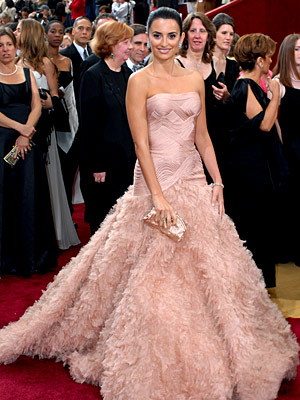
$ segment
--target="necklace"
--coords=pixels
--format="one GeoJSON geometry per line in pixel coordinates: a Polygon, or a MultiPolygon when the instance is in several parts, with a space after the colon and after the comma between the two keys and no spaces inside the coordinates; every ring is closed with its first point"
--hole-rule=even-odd
{"type": "Polygon", "coordinates": [[[300,80],[298,79],[296,79],[292,77],[291,79],[296,82],[300,82],[300,80]]]}
{"type": "Polygon", "coordinates": [[[15,68],[16,67],[15,71],[11,73],[8,73],[8,74],[0,72],[0,75],[5,76],[12,76],[13,75],[17,72],[18,68],[16,64],[15,68]]]}
{"type": "Polygon", "coordinates": [[[202,61],[199,63],[198,63],[190,58],[191,57],[186,56],[188,57],[185,57],[198,67],[200,67],[202,65],[202,61]]]}

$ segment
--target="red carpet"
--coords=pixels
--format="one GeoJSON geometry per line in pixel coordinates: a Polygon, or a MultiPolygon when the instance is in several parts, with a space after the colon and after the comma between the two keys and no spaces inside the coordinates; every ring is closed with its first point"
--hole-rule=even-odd
{"type": "MultiPolygon", "coordinates": [[[[21,357],[14,363],[6,366],[0,365],[0,400],[101,400],[99,388],[88,384],[79,384],[73,381],[68,372],[68,369],[63,367],[62,363],[57,363],[53,360],[43,360],[33,359],[26,357],[21,357]]],[[[78,246],[61,253],[59,260],[59,264],[55,271],[42,275],[35,275],[29,279],[25,279],[20,277],[6,276],[0,280],[0,328],[11,321],[17,320],[32,303],[40,297],[41,293],[59,270],[64,265],[79,252],[80,246],[78,246]]],[[[292,382],[284,382],[282,386],[278,400],[300,400],[300,370],[296,380],[292,382]]],[[[76,205],[73,220],[79,224],[78,232],[83,246],[89,240],[89,229],[87,224],[83,220],[84,205],[76,205]]],[[[293,330],[300,341],[300,319],[289,319],[293,330]]]]}

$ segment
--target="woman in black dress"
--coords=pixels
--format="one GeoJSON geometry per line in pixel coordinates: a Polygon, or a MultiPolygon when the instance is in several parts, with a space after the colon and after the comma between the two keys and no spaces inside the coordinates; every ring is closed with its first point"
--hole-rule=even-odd
{"type": "MultiPolygon", "coordinates": [[[[185,19],[183,23],[183,29],[185,36],[180,52],[180,56],[176,60],[182,66],[188,69],[200,72],[205,82],[205,101],[207,125],[208,129],[215,151],[219,167],[222,175],[224,168],[223,156],[225,145],[225,116],[224,103],[228,98],[230,94],[227,87],[227,81],[231,90],[238,75],[238,67],[236,62],[226,59],[226,63],[219,63],[215,64],[213,57],[215,53],[216,30],[214,25],[207,16],[201,13],[191,13],[185,19]]],[[[211,179],[207,172],[206,176],[209,182],[211,179]]],[[[232,18],[229,23],[233,24],[232,18]]],[[[228,17],[225,22],[228,22],[228,17]]]]}
{"type": "Polygon", "coordinates": [[[232,218],[242,240],[246,240],[247,247],[253,253],[253,257],[258,267],[262,270],[267,287],[275,287],[275,259],[278,213],[278,194],[285,183],[288,173],[287,163],[282,153],[282,146],[278,132],[275,125],[279,101],[279,84],[268,79],[269,91],[273,93],[272,100],[269,101],[260,86],[260,79],[263,74],[267,74],[275,48],[275,42],[270,38],[262,34],[251,34],[241,37],[235,46],[235,57],[244,72],[242,76],[236,83],[232,91],[229,103],[229,119],[230,123],[229,136],[230,145],[226,156],[227,160],[226,171],[224,178],[226,189],[226,211],[232,218]]]}
{"type": "Polygon", "coordinates": [[[133,143],[127,119],[125,100],[127,84],[131,71],[125,64],[132,47],[131,40],[134,31],[124,23],[112,21],[105,23],[98,28],[92,43],[94,53],[100,57],[100,61],[87,70],[82,76],[80,90],[80,132],[82,141],[81,146],[81,163],[80,167],[81,187],[86,207],[86,220],[90,223],[91,233],[95,232],[118,198],[123,195],[127,188],[133,181],[133,173],[136,157],[133,143]]]}
{"type": "Polygon", "coordinates": [[[224,13],[219,13],[213,18],[212,22],[216,29],[216,40],[213,55],[213,62],[219,84],[221,89],[225,89],[225,85],[227,90],[223,96],[221,90],[218,95],[216,90],[216,97],[222,97],[224,101],[228,98],[239,75],[240,70],[237,62],[233,59],[229,59],[227,56],[231,47],[235,32],[235,26],[233,18],[224,13]]]}
{"type": "Polygon", "coordinates": [[[56,67],[58,74],[58,81],[59,95],[64,105],[68,111],[68,117],[67,122],[63,119],[60,123],[56,123],[56,133],[58,150],[63,178],[71,215],[73,211],[72,200],[73,184],[77,169],[72,160],[74,149],[72,146],[78,129],[78,119],[73,84],[73,79],[72,62],[69,58],[59,53],[59,48],[63,40],[64,34],[64,26],[59,20],[51,20],[45,27],[45,34],[48,44],[48,53],[49,57],[56,67]]]}
{"type": "Polygon", "coordinates": [[[0,179],[1,185],[0,202],[0,274],[13,273],[29,276],[36,271],[42,271],[55,264],[56,260],[56,245],[47,180],[43,159],[38,145],[34,143],[35,126],[41,113],[41,106],[37,88],[34,78],[29,70],[15,65],[16,41],[14,34],[9,28],[1,27],[0,32],[0,153],[1,157],[0,168],[0,179]],[[12,167],[2,159],[11,149],[15,144],[17,153],[21,159],[12,167]]]}
{"type": "Polygon", "coordinates": [[[284,150],[289,162],[289,166],[291,175],[287,193],[284,199],[283,210],[284,217],[282,222],[284,235],[281,235],[281,240],[284,240],[285,245],[281,252],[280,261],[284,262],[294,261],[300,267],[299,244],[298,237],[294,233],[292,226],[298,227],[300,222],[299,213],[295,212],[294,208],[290,206],[290,201],[294,198],[299,199],[300,193],[298,182],[300,178],[300,132],[299,125],[300,95],[300,34],[289,34],[283,41],[280,47],[276,66],[273,71],[273,75],[280,85],[280,105],[279,122],[282,134],[283,144],[284,150]]]}

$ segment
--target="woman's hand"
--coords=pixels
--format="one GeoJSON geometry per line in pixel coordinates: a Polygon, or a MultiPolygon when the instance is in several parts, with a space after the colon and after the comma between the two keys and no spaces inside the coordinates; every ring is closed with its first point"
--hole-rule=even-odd
{"type": "Polygon", "coordinates": [[[51,101],[51,97],[48,92],[47,95],[47,99],[45,100],[41,99],[42,108],[45,109],[49,109],[53,108],[52,99],[51,101]]]}
{"type": "Polygon", "coordinates": [[[100,172],[96,173],[93,173],[93,176],[96,183],[98,183],[105,182],[106,174],[106,172],[100,172]]]}
{"type": "Polygon", "coordinates": [[[267,77],[267,86],[266,84],[268,91],[270,91],[272,93],[272,97],[274,96],[278,96],[280,92],[280,89],[278,81],[270,78],[271,77],[267,77]]]}
{"type": "Polygon", "coordinates": [[[227,100],[230,95],[230,94],[228,91],[227,87],[224,83],[220,82],[217,83],[222,87],[220,88],[215,87],[217,86],[212,85],[213,90],[213,94],[214,96],[217,100],[221,100],[223,101],[227,100]]]}
{"type": "Polygon", "coordinates": [[[20,124],[18,131],[20,134],[20,135],[24,137],[24,138],[31,139],[36,131],[35,127],[31,125],[25,124],[20,124]]]}
{"type": "Polygon", "coordinates": [[[21,135],[16,139],[15,145],[17,146],[15,154],[15,158],[18,156],[16,155],[21,155],[21,156],[24,161],[24,158],[27,153],[27,152],[31,150],[30,140],[27,138],[21,135]]]}
{"type": "Polygon", "coordinates": [[[157,195],[159,196],[152,195],[152,198],[154,206],[156,210],[156,222],[159,222],[160,226],[164,226],[165,220],[167,223],[167,227],[169,230],[172,224],[174,224],[175,225],[177,221],[177,217],[174,211],[172,206],[167,202],[163,195],[157,195]]]}
{"type": "Polygon", "coordinates": [[[223,188],[220,186],[216,186],[213,186],[212,195],[212,206],[215,206],[216,203],[218,203],[218,212],[221,217],[224,213],[225,210],[224,205],[223,192],[223,188]]]}

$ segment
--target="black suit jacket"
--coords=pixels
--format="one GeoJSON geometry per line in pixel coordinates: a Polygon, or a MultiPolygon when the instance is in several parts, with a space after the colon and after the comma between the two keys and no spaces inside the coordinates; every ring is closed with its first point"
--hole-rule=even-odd
{"type": "Polygon", "coordinates": [[[99,62],[100,58],[93,53],[85,60],[84,60],[80,66],[80,81],[85,71],[87,71],[87,70],[98,62],[99,62]]]}
{"type": "MultiPolygon", "coordinates": [[[[122,96],[119,88],[109,68],[104,60],[100,59],[97,63],[86,71],[82,77],[80,84],[80,115],[81,137],[81,169],[91,172],[107,172],[107,181],[111,178],[114,180],[118,177],[121,179],[127,179],[130,175],[132,180],[134,164],[136,159],[133,141],[131,135],[127,118],[125,103],[125,96],[122,96]]],[[[132,71],[126,65],[122,65],[121,72],[127,84],[127,82],[132,71]]]]}
{"type": "MultiPolygon", "coordinates": [[[[73,67],[73,81],[75,97],[76,100],[77,110],[79,110],[79,100],[78,102],[79,97],[80,77],[80,66],[83,61],[83,60],[76,48],[74,44],[72,43],[71,45],[64,49],[60,51],[60,55],[61,54],[71,59],[73,67]]],[[[88,50],[91,55],[91,51],[89,47],[88,46],[88,50]]]]}

